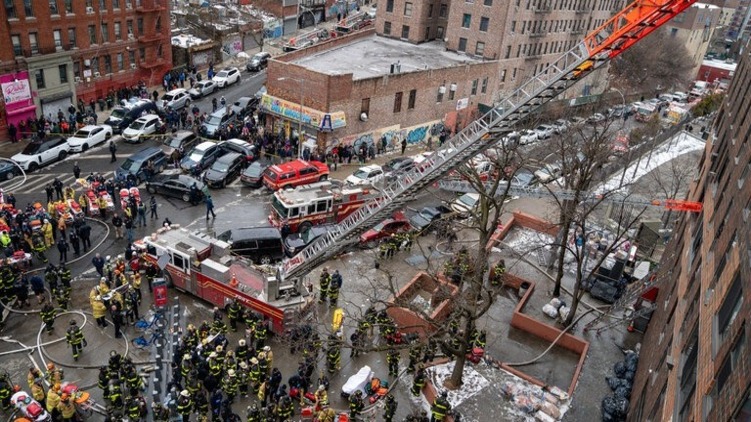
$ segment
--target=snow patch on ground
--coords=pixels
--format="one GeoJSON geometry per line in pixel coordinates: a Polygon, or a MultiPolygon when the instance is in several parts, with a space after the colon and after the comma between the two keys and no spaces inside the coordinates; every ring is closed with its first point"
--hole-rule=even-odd
{"type": "Polygon", "coordinates": [[[427,368],[426,370],[431,381],[439,392],[447,391],[448,395],[448,400],[452,408],[456,408],[463,402],[489,386],[490,382],[476,371],[470,366],[465,366],[464,370],[463,379],[464,384],[461,389],[452,391],[441,388],[444,384],[445,380],[450,377],[454,367],[455,362],[448,362],[448,363],[427,368]]]}
{"type": "Polygon", "coordinates": [[[544,233],[527,228],[514,228],[506,236],[503,241],[504,246],[510,249],[517,251],[521,254],[525,254],[542,248],[554,242],[554,237],[544,233]]]}

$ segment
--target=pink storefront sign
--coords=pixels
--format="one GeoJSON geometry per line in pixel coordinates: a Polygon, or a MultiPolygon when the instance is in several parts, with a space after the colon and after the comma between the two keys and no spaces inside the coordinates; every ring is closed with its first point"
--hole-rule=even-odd
{"type": "Polygon", "coordinates": [[[36,118],[36,108],[34,104],[29,78],[28,72],[24,71],[20,72],[0,75],[0,87],[5,105],[7,118],[7,125],[14,124],[17,128],[19,121],[28,119],[29,117],[36,118]]]}

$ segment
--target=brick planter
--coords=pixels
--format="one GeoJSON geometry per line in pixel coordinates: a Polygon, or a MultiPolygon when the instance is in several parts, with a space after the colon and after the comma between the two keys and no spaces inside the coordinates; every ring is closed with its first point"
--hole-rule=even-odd
{"type": "Polygon", "coordinates": [[[388,313],[404,333],[415,333],[424,338],[428,334],[434,331],[431,321],[435,323],[445,320],[453,309],[452,299],[458,292],[458,288],[441,275],[434,277],[424,272],[419,272],[388,302],[387,309],[388,313]],[[418,296],[424,296],[426,301],[430,301],[429,321],[422,317],[419,313],[409,309],[408,305],[414,302],[418,296]]]}

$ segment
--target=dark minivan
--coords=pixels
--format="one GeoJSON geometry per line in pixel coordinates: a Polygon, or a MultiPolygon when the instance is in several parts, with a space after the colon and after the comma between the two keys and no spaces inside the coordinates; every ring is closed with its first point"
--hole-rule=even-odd
{"type": "Polygon", "coordinates": [[[285,256],[283,242],[281,233],[279,229],[272,227],[256,227],[252,228],[231,229],[219,234],[218,239],[227,242],[230,246],[233,253],[250,258],[254,263],[266,265],[276,261],[281,261],[285,256]]]}
{"type": "Polygon", "coordinates": [[[159,114],[159,111],[156,105],[152,102],[148,100],[138,100],[140,101],[130,102],[125,106],[115,107],[112,111],[111,115],[105,120],[104,124],[111,126],[113,130],[113,133],[119,134],[133,122],[143,115],[148,114],[159,114]]]}

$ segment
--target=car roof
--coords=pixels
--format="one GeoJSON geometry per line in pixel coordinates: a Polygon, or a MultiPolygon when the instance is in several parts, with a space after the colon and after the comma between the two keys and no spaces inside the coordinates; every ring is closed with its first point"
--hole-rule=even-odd
{"type": "Polygon", "coordinates": [[[199,144],[193,149],[197,150],[201,150],[204,151],[213,146],[216,145],[214,142],[207,141],[199,144]]]}
{"type": "Polygon", "coordinates": [[[243,103],[243,102],[247,103],[253,100],[252,99],[251,97],[240,97],[234,102],[237,103],[243,103]]]}
{"type": "Polygon", "coordinates": [[[211,113],[211,116],[215,116],[222,117],[227,114],[231,114],[234,112],[230,111],[232,110],[228,111],[227,108],[220,108],[215,111],[216,112],[211,113]]]}
{"type": "Polygon", "coordinates": [[[194,132],[187,130],[179,130],[172,135],[172,139],[183,139],[193,135],[195,135],[194,132]]]}
{"type": "Polygon", "coordinates": [[[248,142],[241,139],[235,138],[233,138],[228,140],[224,141],[224,143],[230,143],[238,146],[247,147],[251,147],[252,145],[248,142]]]}
{"type": "Polygon", "coordinates": [[[268,237],[281,238],[281,234],[278,228],[272,227],[249,227],[247,228],[235,228],[228,230],[232,235],[233,240],[236,241],[244,238],[259,237],[268,237]]]}
{"type": "Polygon", "coordinates": [[[166,94],[171,95],[175,95],[184,92],[186,92],[186,90],[182,88],[179,88],[172,90],[166,93],[166,94]]]}
{"type": "Polygon", "coordinates": [[[130,156],[130,159],[137,161],[141,159],[146,158],[152,155],[162,151],[160,148],[151,146],[153,147],[147,147],[143,149],[138,151],[130,156]]]}
{"type": "Polygon", "coordinates": [[[145,116],[139,117],[136,121],[146,122],[160,118],[157,115],[153,114],[148,114],[145,116]]]}
{"type": "Polygon", "coordinates": [[[363,166],[359,168],[359,170],[368,171],[381,170],[382,168],[381,166],[376,164],[372,164],[372,165],[363,166]]]}
{"type": "Polygon", "coordinates": [[[225,162],[230,163],[236,160],[241,156],[239,153],[233,152],[225,154],[219,158],[216,162],[225,162]]]}
{"type": "Polygon", "coordinates": [[[479,193],[466,193],[459,197],[461,197],[465,196],[471,198],[475,200],[479,199],[480,196],[479,193]]]}
{"type": "Polygon", "coordinates": [[[289,162],[283,163],[269,167],[273,170],[279,172],[283,172],[297,169],[301,169],[307,167],[317,167],[311,162],[307,161],[298,159],[299,160],[294,160],[289,162]]]}
{"type": "Polygon", "coordinates": [[[77,130],[81,130],[90,131],[99,127],[100,126],[94,125],[87,125],[77,130]]]}
{"type": "Polygon", "coordinates": [[[265,52],[261,52],[254,54],[253,58],[258,57],[268,57],[272,55],[268,52],[264,51],[265,52]]]}

